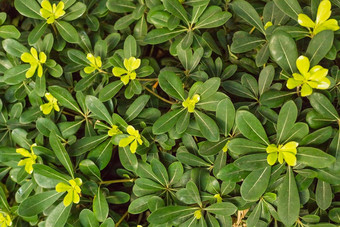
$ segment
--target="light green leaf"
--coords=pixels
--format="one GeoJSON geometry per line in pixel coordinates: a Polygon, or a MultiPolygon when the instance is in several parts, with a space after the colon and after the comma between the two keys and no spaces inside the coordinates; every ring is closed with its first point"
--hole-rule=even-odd
{"type": "Polygon", "coordinates": [[[66,169],[71,176],[73,179],[74,177],[74,175],[72,163],[68,154],[64,147],[61,143],[60,140],[54,130],[50,134],[49,141],[52,148],[55,153],[56,156],[61,163],[66,169]]]}
{"type": "Polygon", "coordinates": [[[247,111],[241,110],[236,112],[236,124],[241,133],[247,138],[255,142],[261,143],[262,144],[269,145],[269,141],[267,137],[266,133],[262,125],[258,119],[251,113],[247,111]]]}
{"type": "Polygon", "coordinates": [[[278,207],[277,211],[280,218],[280,221],[287,226],[292,226],[297,220],[299,216],[300,208],[300,199],[298,190],[296,184],[294,174],[290,166],[287,167],[287,172],[281,185],[279,188],[278,195],[278,207]]]}
{"type": "Polygon", "coordinates": [[[212,142],[216,142],[219,141],[220,138],[219,131],[218,127],[214,120],[207,115],[199,111],[195,110],[194,114],[195,118],[196,121],[199,127],[201,132],[206,139],[212,142]]]}

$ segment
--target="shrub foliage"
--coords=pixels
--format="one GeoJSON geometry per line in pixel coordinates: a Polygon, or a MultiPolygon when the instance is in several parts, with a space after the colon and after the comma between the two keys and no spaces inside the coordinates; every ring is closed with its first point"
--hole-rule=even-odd
{"type": "Polygon", "coordinates": [[[338,68],[340,1],[335,0],[126,0],[3,0],[0,4],[0,62],[0,226],[86,226],[184,226],[250,226],[338,226],[340,222],[340,119],[339,115],[340,93],[340,72],[338,68]]]}

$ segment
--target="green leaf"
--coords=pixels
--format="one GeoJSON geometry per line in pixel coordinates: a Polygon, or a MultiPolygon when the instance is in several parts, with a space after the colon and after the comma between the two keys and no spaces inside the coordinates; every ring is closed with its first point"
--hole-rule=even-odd
{"type": "Polygon", "coordinates": [[[49,136],[52,131],[55,131],[58,136],[60,136],[61,135],[57,126],[55,125],[53,121],[48,118],[38,118],[36,122],[36,127],[40,133],[47,137],[49,137],[49,136]]]}
{"type": "Polygon", "coordinates": [[[14,5],[18,12],[22,15],[30,18],[37,19],[43,19],[40,14],[40,8],[41,8],[37,2],[35,1],[31,1],[29,2],[25,0],[15,0],[14,3],[14,5]]]}
{"type": "Polygon", "coordinates": [[[262,65],[266,64],[269,58],[269,54],[270,55],[268,42],[266,43],[265,43],[257,53],[255,60],[256,64],[257,67],[261,67],[262,65]]]}
{"type": "Polygon", "coordinates": [[[279,188],[278,193],[278,209],[277,209],[279,217],[281,222],[287,226],[292,226],[297,220],[299,216],[300,208],[300,199],[298,190],[296,184],[293,171],[292,171],[291,167],[287,166],[287,172],[281,185],[279,188]]]}
{"type": "Polygon", "coordinates": [[[71,145],[70,150],[70,155],[73,156],[79,156],[97,147],[97,146],[108,138],[108,135],[106,134],[101,134],[103,135],[95,136],[84,137],[78,140],[73,144],[71,145]]]}
{"type": "Polygon", "coordinates": [[[45,22],[41,22],[43,23],[38,24],[30,33],[28,37],[28,43],[31,45],[35,44],[41,37],[44,33],[46,30],[48,26],[49,25],[45,22]]]}
{"type": "Polygon", "coordinates": [[[177,152],[176,156],[177,158],[181,163],[193,166],[200,167],[206,167],[210,166],[210,164],[201,158],[195,155],[188,152],[177,152]]]}
{"type": "Polygon", "coordinates": [[[84,3],[80,2],[76,2],[76,3],[69,8],[68,7],[67,13],[63,16],[63,20],[68,21],[72,21],[80,17],[85,13],[86,9],[86,5],[84,3]]]}
{"type": "Polygon", "coordinates": [[[202,203],[199,191],[196,185],[193,181],[189,181],[186,185],[186,190],[188,191],[192,198],[195,202],[197,204],[201,206],[202,206],[202,203]]]}
{"type": "Polygon", "coordinates": [[[260,152],[262,153],[254,154],[249,154],[241,157],[234,161],[235,166],[243,170],[252,171],[253,171],[267,167],[268,167],[267,159],[267,155],[268,154],[260,152]]]}
{"type": "Polygon", "coordinates": [[[296,158],[297,156],[297,163],[302,163],[309,166],[316,168],[324,168],[329,166],[335,162],[336,160],[333,156],[326,153],[319,149],[311,147],[299,147],[297,151],[296,158]]]}
{"type": "Polygon", "coordinates": [[[152,213],[151,214],[147,219],[150,223],[155,224],[162,224],[187,216],[192,213],[192,215],[196,209],[197,211],[197,208],[182,206],[167,206],[159,209],[152,213]]]}
{"type": "Polygon", "coordinates": [[[0,27],[0,37],[4,39],[11,38],[18,39],[21,35],[21,34],[17,29],[15,26],[11,25],[5,25],[0,27]]]}
{"type": "Polygon", "coordinates": [[[332,127],[330,126],[328,126],[315,131],[314,132],[309,134],[303,138],[301,142],[299,144],[300,146],[307,145],[311,146],[312,145],[319,145],[325,142],[331,138],[333,131],[332,127]]]}
{"type": "Polygon", "coordinates": [[[123,86],[124,85],[122,81],[120,80],[116,81],[115,81],[107,85],[103,88],[100,90],[99,95],[99,100],[103,102],[105,102],[109,100],[115,96],[120,90],[123,86]]]}
{"type": "Polygon", "coordinates": [[[286,102],[282,107],[279,114],[277,124],[277,141],[280,145],[282,143],[284,138],[286,138],[290,135],[288,134],[293,127],[298,115],[298,110],[293,100],[286,102]]]}
{"type": "MultiPolygon", "coordinates": [[[[5,208],[5,210],[9,211],[10,209],[7,199],[7,198],[4,191],[2,187],[0,187],[0,204],[2,208],[5,208]]],[[[30,182],[32,182],[31,180],[30,182]]]]}
{"type": "Polygon", "coordinates": [[[334,32],[329,30],[325,30],[315,35],[309,43],[309,44],[306,51],[306,57],[308,57],[310,61],[310,66],[312,67],[316,65],[324,58],[331,48],[333,44],[334,34],[334,32]]]}
{"type": "Polygon", "coordinates": [[[92,161],[88,159],[84,159],[86,160],[82,160],[79,164],[79,168],[82,173],[89,177],[94,177],[98,180],[101,181],[101,176],[100,171],[93,161],[92,161]]]}
{"type": "Polygon", "coordinates": [[[242,138],[235,138],[229,141],[228,148],[232,153],[232,154],[239,155],[243,155],[251,153],[256,153],[265,152],[266,150],[266,146],[262,144],[246,139],[242,138]]]}
{"type": "Polygon", "coordinates": [[[340,178],[337,170],[333,168],[324,168],[322,169],[315,169],[315,170],[317,173],[317,178],[322,180],[328,183],[333,184],[335,185],[340,184],[340,178]]]}
{"type": "Polygon", "coordinates": [[[281,91],[273,90],[268,90],[261,95],[260,99],[260,103],[270,108],[274,108],[278,107],[286,101],[290,99],[291,97],[292,96],[296,94],[296,92],[281,91]]]}
{"type": "Polygon", "coordinates": [[[190,113],[187,111],[183,111],[185,112],[181,112],[181,114],[178,118],[182,120],[177,120],[176,125],[176,132],[180,134],[184,133],[188,127],[188,126],[190,122],[190,113]]]}
{"type": "Polygon", "coordinates": [[[325,117],[331,119],[337,120],[339,119],[339,115],[338,113],[332,104],[327,97],[320,93],[316,92],[313,93],[313,94],[308,97],[313,108],[319,113],[325,117]]]}
{"type": "Polygon", "coordinates": [[[2,45],[4,49],[7,53],[16,57],[20,58],[22,54],[29,51],[26,47],[17,41],[13,39],[6,39],[2,41],[2,45]]]}
{"type": "Polygon", "coordinates": [[[257,98],[248,88],[238,82],[230,80],[229,80],[222,83],[222,88],[223,86],[224,90],[231,94],[241,97],[245,98],[252,99],[256,100],[257,98]]]}
{"type": "MultiPolygon", "coordinates": [[[[31,180],[25,183],[19,188],[15,194],[15,201],[19,203],[21,203],[26,199],[28,198],[32,191],[36,188],[37,184],[31,180]]],[[[0,203],[2,204],[1,207],[3,207],[7,210],[9,211],[9,207],[7,201],[7,200],[3,191],[3,189],[0,189],[0,203]]]]}
{"type": "Polygon", "coordinates": [[[37,95],[42,96],[44,96],[46,89],[46,79],[45,75],[42,75],[42,77],[36,77],[36,81],[35,82],[36,84],[35,89],[34,89],[37,94],[37,95]]]}
{"type": "Polygon", "coordinates": [[[94,196],[93,203],[93,211],[95,216],[99,222],[103,222],[107,217],[109,212],[109,208],[108,204],[106,200],[106,197],[103,191],[99,186],[96,195],[94,196]]]}
{"type": "Polygon", "coordinates": [[[214,78],[211,78],[206,81],[198,87],[195,93],[200,95],[200,101],[201,101],[208,98],[216,93],[220,86],[220,78],[216,77],[212,77],[214,78]]]}
{"type": "Polygon", "coordinates": [[[150,96],[148,95],[142,95],[135,99],[135,100],[129,107],[126,111],[125,114],[125,119],[127,122],[131,121],[137,117],[142,111],[143,110],[150,99],[150,96]]]}
{"type": "MultiPolygon", "coordinates": [[[[63,182],[68,183],[69,179],[70,180],[72,179],[68,176],[48,166],[41,164],[34,164],[33,167],[34,171],[34,175],[39,175],[47,177],[53,179],[55,179],[55,182],[63,182]]],[[[55,186],[56,185],[51,185],[51,188],[54,188],[55,186]]]]}
{"type": "Polygon", "coordinates": [[[205,210],[210,213],[212,213],[218,215],[224,215],[229,216],[233,214],[237,211],[237,207],[233,204],[229,202],[222,202],[218,203],[215,203],[204,209],[205,210]]]}
{"type": "Polygon", "coordinates": [[[218,153],[223,149],[226,144],[228,140],[227,138],[224,138],[217,142],[204,141],[200,146],[199,149],[199,154],[203,156],[207,156],[214,155],[218,153]]]}
{"type": "Polygon", "coordinates": [[[104,120],[105,121],[111,125],[114,125],[112,118],[109,113],[105,106],[99,99],[94,96],[87,95],[85,100],[86,104],[86,105],[91,112],[97,116],[100,120],[104,120]]]}
{"type": "Polygon", "coordinates": [[[260,96],[269,89],[271,85],[274,78],[275,72],[275,70],[273,66],[271,65],[269,65],[265,67],[260,73],[258,81],[259,90],[259,94],[260,96]]]}
{"type": "Polygon", "coordinates": [[[158,160],[157,159],[153,159],[150,164],[151,164],[152,171],[158,175],[160,180],[162,184],[163,185],[167,185],[169,182],[169,177],[166,169],[162,163],[158,160]]]}
{"type": "Polygon", "coordinates": [[[59,86],[51,86],[49,87],[48,88],[49,92],[60,102],[62,106],[66,107],[79,113],[83,113],[82,112],[79,106],[73,97],[68,90],[59,86]]]}
{"type": "Polygon", "coordinates": [[[135,38],[131,35],[130,35],[125,39],[124,44],[124,58],[128,59],[128,58],[132,57],[136,57],[137,55],[137,44],[135,38]]]}
{"type": "Polygon", "coordinates": [[[36,215],[40,213],[52,205],[57,199],[63,195],[63,193],[59,193],[54,190],[50,191],[48,191],[36,194],[28,198],[22,202],[19,206],[17,211],[20,216],[25,217],[30,217],[36,215]]]}
{"type": "Polygon", "coordinates": [[[66,206],[62,203],[64,202],[60,202],[53,210],[48,216],[45,223],[46,226],[64,226],[66,223],[68,219],[72,206],[70,206],[64,207],[66,206]]]}
{"type": "Polygon", "coordinates": [[[90,151],[87,157],[87,158],[91,160],[98,166],[100,170],[103,170],[109,163],[112,155],[112,151],[113,145],[110,140],[107,140],[105,141],[90,151]]]}
{"type": "Polygon", "coordinates": [[[218,172],[217,177],[219,179],[229,182],[236,182],[240,181],[246,177],[249,173],[250,172],[241,169],[232,163],[225,166],[218,172]]]}
{"type": "Polygon", "coordinates": [[[185,110],[186,112],[186,109],[182,108],[183,109],[179,109],[171,111],[163,115],[159,118],[158,118],[154,124],[153,123],[152,130],[153,134],[158,135],[160,135],[164,133],[169,131],[176,123],[178,119],[185,110]]]}
{"type": "Polygon", "coordinates": [[[87,227],[99,227],[99,223],[96,218],[94,214],[91,210],[87,209],[84,209],[80,212],[79,216],[79,220],[82,226],[87,227]]]}
{"type": "Polygon", "coordinates": [[[135,172],[137,168],[138,164],[137,159],[135,154],[132,154],[130,150],[126,147],[119,147],[118,152],[119,150],[119,157],[120,161],[124,168],[128,169],[127,170],[135,172]]]}
{"type": "Polygon", "coordinates": [[[183,171],[183,166],[180,161],[179,163],[177,160],[177,162],[173,162],[168,168],[169,180],[169,184],[176,184],[182,178],[184,170],[183,171]]]}
{"type": "Polygon", "coordinates": [[[108,0],[106,4],[107,8],[111,11],[115,13],[126,13],[131,12],[137,7],[130,1],[125,1],[123,2],[119,0],[108,0]]]}
{"type": "Polygon", "coordinates": [[[330,210],[328,214],[328,215],[330,219],[331,220],[337,223],[340,223],[340,208],[334,208],[330,210]]]}
{"type": "Polygon", "coordinates": [[[196,121],[199,127],[201,132],[206,139],[212,142],[216,142],[219,141],[220,138],[219,131],[218,127],[214,120],[212,119],[207,115],[199,111],[195,110],[194,114],[195,118],[196,121]]]}
{"type": "Polygon", "coordinates": [[[301,217],[302,220],[308,223],[319,223],[320,221],[320,217],[316,215],[311,214],[309,215],[305,215],[301,217]]]}
{"type": "Polygon", "coordinates": [[[148,202],[150,198],[154,196],[155,195],[145,195],[147,196],[140,197],[132,201],[128,209],[129,213],[134,214],[138,214],[143,212],[147,210],[148,208],[148,202]]]}
{"type": "Polygon", "coordinates": [[[62,37],[66,42],[73,43],[78,43],[79,39],[79,36],[77,31],[72,25],[67,22],[63,21],[55,21],[56,27],[58,31],[62,37]]]}
{"type": "Polygon", "coordinates": [[[241,110],[236,112],[236,124],[241,133],[247,138],[255,142],[261,143],[262,144],[269,145],[269,141],[267,137],[266,133],[262,125],[258,119],[251,113],[247,111],[241,110]]]}
{"type": "Polygon", "coordinates": [[[21,64],[23,65],[18,65],[11,68],[5,71],[3,78],[3,80],[6,84],[11,85],[15,85],[23,82],[26,78],[26,73],[30,67],[30,65],[28,64],[21,64]]]}
{"type": "Polygon", "coordinates": [[[81,51],[74,49],[69,49],[67,52],[67,56],[69,57],[71,61],[79,65],[89,66],[87,65],[89,65],[89,61],[86,59],[86,55],[81,51]]]}
{"type": "Polygon", "coordinates": [[[254,8],[251,4],[243,0],[236,0],[231,4],[232,8],[232,9],[236,14],[237,15],[246,21],[246,22],[255,27],[261,32],[265,35],[265,31],[261,20],[258,14],[254,8]]]}
{"type": "Polygon", "coordinates": [[[258,169],[252,172],[246,177],[241,186],[240,191],[242,198],[246,200],[247,201],[257,201],[263,194],[266,190],[268,185],[271,173],[271,167],[269,166],[262,169],[258,169]]]}
{"type": "Polygon", "coordinates": [[[325,210],[330,207],[333,198],[331,197],[333,196],[331,186],[330,184],[321,180],[318,180],[315,193],[315,199],[318,206],[320,208],[323,210],[325,210]]]}
{"type": "Polygon", "coordinates": [[[284,144],[290,141],[299,141],[306,136],[309,132],[309,128],[307,124],[302,122],[298,122],[294,124],[294,125],[288,134],[289,135],[285,138],[283,138],[284,140],[283,144],[284,144]]]}
{"type": "Polygon", "coordinates": [[[235,118],[235,109],[233,104],[230,99],[224,99],[218,103],[216,110],[216,113],[217,123],[221,130],[224,135],[224,136],[228,136],[228,135],[234,124],[235,118]]]}
{"type": "Polygon", "coordinates": [[[241,80],[242,85],[249,89],[250,90],[254,97],[258,97],[258,93],[259,87],[258,89],[258,84],[257,80],[251,75],[246,73],[242,75],[241,80]]]}
{"type": "Polygon", "coordinates": [[[61,143],[55,132],[56,131],[52,131],[49,138],[49,141],[52,148],[55,153],[56,156],[61,163],[66,169],[71,176],[73,179],[74,177],[73,168],[72,163],[68,154],[64,147],[61,143]]]}
{"type": "Polygon", "coordinates": [[[177,99],[177,100],[184,101],[185,99],[184,97],[185,95],[182,82],[179,76],[177,76],[174,72],[168,71],[163,71],[158,75],[159,84],[163,91],[164,91],[170,96],[177,99]]]}
{"type": "Polygon", "coordinates": [[[336,158],[336,160],[337,164],[340,160],[340,129],[334,136],[334,138],[332,140],[330,146],[329,144],[329,148],[328,152],[336,158]]]}
{"type": "Polygon", "coordinates": [[[271,56],[276,63],[286,72],[291,74],[295,72],[297,72],[296,63],[296,59],[298,58],[298,54],[296,45],[294,39],[287,33],[283,31],[275,31],[271,37],[269,43],[269,48],[271,56]]]}
{"type": "Polygon", "coordinates": [[[293,19],[297,21],[298,19],[298,14],[303,13],[303,12],[297,0],[283,0],[285,1],[279,0],[274,0],[274,2],[279,9],[287,15],[293,19]]]}
{"type": "Polygon", "coordinates": [[[256,225],[258,222],[259,221],[262,210],[262,202],[259,202],[252,211],[248,218],[246,222],[247,226],[251,227],[252,226],[256,226],[256,225]]]}
{"type": "Polygon", "coordinates": [[[110,218],[106,219],[100,226],[101,227],[114,227],[115,225],[114,221],[110,218]]]}
{"type": "Polygon", "coordinates": [[[177,0],[164,0],[163,3],[165,9],[170,13],[184,22],[188,25],[189,25],[189,23],[188,16],[186,11],[179,1],[177,0]]]}
{"type": "Polygon", "coordinates": [[[147,33],[146,38],[145,36],[144,42],[148,44],[152,44],[153,45],[162,43],[168,41],[182,33],[186,31],[186,29],[178,29],[170,30],[167,28],[160,28],[158,29],[154,29],[147,33]]]}
{"type": "Polygon", "coordinates": [[[231,13],[227,12],[222,12],[220,7],[214,6],[212,6],[208,8],[204,12],[199,18],[199,19],[195,25],[195,28],[201,28],[199,29],[206,28],[212,28],[221,26],[225,24],[231,17],[232,16],[231,13]]]}
{"type": "Polygon", "coordinates": [[[233,41],[231,47],[231,51],[234,53],[243,53],[254,49],[261,44],[265,42],[266,41],[262,38],[256,37],[250,35],[246,32],[242,31],[239,31],[235,33],[233,37],[233,41]]]}

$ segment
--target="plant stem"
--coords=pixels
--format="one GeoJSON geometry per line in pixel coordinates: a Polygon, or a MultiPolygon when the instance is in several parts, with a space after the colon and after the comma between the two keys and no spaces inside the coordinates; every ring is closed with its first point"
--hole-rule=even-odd
{"type": "Polygon", "coordinates": [[[101,180],[100,185],[104,184],[107,185],[115,183],[120,183],[129,182],[133,182],[137,179],[133,178],[131,179],[120,179],[116,180],[102,181],[101,180]]]}
{"type": "Polygon", "coordinates": [[[116,224],[115,227],[118,227],[123,221],[128,214],[128,211],[126,211],[116,224]]]}
{"type": "Polygon", "coordinates": [[[174,102],[173,102],[162,97],[154,92],[150,89],[145,86],[142,85],[146,90],[161,100],[168,103],[172,105],[176,103],[174,102]]]}

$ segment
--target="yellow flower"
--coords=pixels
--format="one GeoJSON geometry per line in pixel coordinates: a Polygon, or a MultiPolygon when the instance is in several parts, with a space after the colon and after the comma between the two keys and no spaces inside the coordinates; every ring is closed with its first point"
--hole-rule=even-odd
{"type": "Polygon", "coordinates": [[[330,17],[331,13],[331,4],[329,0],[322,0],[319,5],[317,13],[316,21],[314,23],[307,15],[303,14],[299,14],[298,17],[298,23],[302,26],[307,27],[308,29],[312,28],[313,32],[310,33],[313,35],[315,35],[320,32],[326,30],[330,30],[335,31],[339,29],[339,28],[337,20],[333,19],[327,19],[330,17]]]}
{"type": "Polygon", "coordinates": [[[224,151],[222,152],[227,152],[228,150],[228,145],[230,142],[230,140],[228,140],[222,150],[224,151]]]}
{"type": "Polygon", "coordinates": [[[304,56],[300,56],[296,61],[296,65],[300,73],[293,73],[293,78],[289,78],[287,82],[287,88],[292,89],[299,86],[302,86],[301,92],[301,96],[307,96],[313,93],[313,88],[320,89],[327,89],[330,85],[330,80],[326,77],[328,73],[328,69],[326,69],[319,65],[317,65],[313,67],[309,70],[310,66],[310,63],[308,58],[304,56]]]}
{"type": "Polygon", "coordinates": [[[10,215],[4,212],[0,211],[0,227],[5,227],[12,226],[12,221],[10,215]]]}
{"type": "Polygon", "coordinates": [[[56,191],[59,192],[63,192],[67,191],[67,195],[64,198],[63,202],[65,207],[69,206],[72,202],[77,204],[80,200],[80,195],[81,191],[80,187],[82,184],[82,180],[79,178],[74,178],[76,179],[69,180],[69,184],[67,184],[63,182],[58,183],[56,186],[56,191]]]}
{"type": "Polygon", "coordinates": [[[220,194],[216,194],[215,193],[214,198],[216,198],[217,202],[218,203],[222,202],[222,196],[221,198],[220,194]]]}
{"type": "Polygon", "coordinates": [[[46,99],[50,102],[41,105],[40,108],[40,109],[45,115],[49,114],[52,110],[54,107],[54,110],[59,111],[60,111],[60,109],[57,102],[58,100],[51,95],[50,93],[46,93],[45,95],[46,99]]]}
{"type": "Polygon", "coordinates": [[[266,30],[273,25],[271,21],[268,21],[264,26],[265,31],[266,30]]]}
{"type": "Polygon", "coordinates": [[[94,55],[90,53],[87,54],[87,59],[89,60],[90,64],[90,66],[85,67],[84,70],[85,73],[89,74],[95,71],[95,70],[99,70],[102,66],[101,56],[100,58],[100,56],[94,57],[94,55]]]}
{"type": "Polygon", "coordinates": [[[193,111],[194,113],[195,108],[195,104],[200,100],[200,96],[197,94],[196,93],[193,97],[193,98],[190,99],[189,96],[182,104],[182,105],[184,108],[188,108],[188,112],[192,113],[193,111]]]}
{"type": "Polygon", "coordinates": [[[194,216],[196,219],[200,219],[202,217],[202,213],[201,210],[197,210],[194,212],[194,216]]]}
{"type": "Polygon", "coordinates": [[[30,53],[26,52],[21,55],[21,60],[26,63],[28,63],[32,66],[30,68],[26,73],[26,78],[28,78],[32,77],[35,73],[37,68],[38,68],[38,76],[41,77],[42,77],[43,73],[42,63],[43,65],[46,61],[47,57],[45,53],[43,52],[39,52],[39,57],[36,49],[32,47],[30,50],[30,53]]]}
{"type": "Polygon", "coordinates": [[[34,154],[33,147],[37,145],[36,144],[32,144],[30,148],[31,152],[31,153],[27,150],[23,148],[20,148],[16,149],[16,152],[20,154],[24,157],[27,157],[24,159],[19,161],[18,166],[25,166],[25,171],[30,174],[33,172],[33,164],[35,164],[36,163],[37,155],[34,154]]]}
{"type": "Polygon", "coordinates": [[[296,164],[296,156],[298,143],[293,141],[289,142],[284,145],[280,145],[276,146],[275,144],[270,144],[266,149],[267,154],[268,152],[267,161],[269,165],[273,165],[275,164],[277,159],[278,159],[279,163],[282,164],[284,159],[288,165],[291,166],[295,166],[296,164]]]}
{"type": "Polygon", "coordinates": [[[141,63],[141,60],[134,57],[130,57],[129,59],[124,59],[124,65],[125,69],[118,67],[114,67],[112,70],[113,75],[117,77],[120,77],[124,85],[126,85],[128,84],[130,80],[134,80],[136,78],[136,74],[135,70],[139,68],[141,63]]]}
{"type": "Polygon", "coordinates": [[[112,125],[112,128],[108,131],[108,135],[112,137],[112,136],[120,134],[122,134],[122,131],[120,131],[117,125],[112,125]]]}
{"type": "Polygon", "coordinates": [[[52,4],[48,1],[50,0],[43,0],[41,3],[42,8],[40,9],[40,13],[42,17],[46,19],[48,24],[50,24],[54,23],[55,20],[59,18],[65,14],[64,7],[64,2],[62,1],[59,2],[57,6],[56,4],[50,5],[52,4]]]}
{"type": "Polygon", "coordinates": [[[130,136],[126,137],[127,138],[122,138],[119,142],[119,147],[125,147],[129,145],[131,143],[130,147],[130,151],[133,153],[135,153],[138,145],[142,145],[143,143],[143,142],[140,135],[138,130],[135,130],[133,126],[129,125],[127,128],[127,131],[130,136]],[[138,144],[136,143],[138,142],[138,144]]]}

